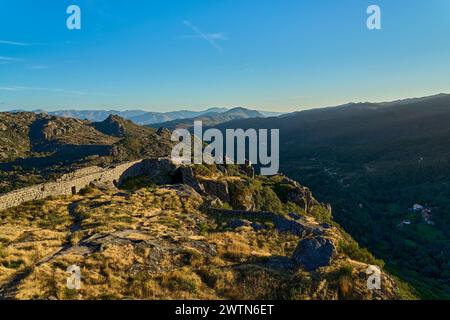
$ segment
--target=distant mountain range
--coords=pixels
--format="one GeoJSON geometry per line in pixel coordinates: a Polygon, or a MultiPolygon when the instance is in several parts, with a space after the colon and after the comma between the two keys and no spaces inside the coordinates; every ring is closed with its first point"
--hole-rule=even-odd
{"type": "Polygon", "coordinates": [[[213,126],[237,119],[264,118],[265,116],[260,112],[255,110],[251,110],[243,108],[234,108],[225,112],[212,112],[206,113],[202,115],[190,118],[174,120],[166,122],[149,125],[149,127],[157,128],[162,127],[172,130],[176,128],[188,128],[193,127],[195,121],[202,121],[203,126],[213,126]]]}
{"type": "MultiPolygon", "coordinates": [[[[96,122],[103,121],[111,115],[116,115],[140,125],[150,125],[158,123],[164,123],[177,120],[186,119],[190,119],[206,115],[214,115],[228,112],[230,109],[218,107],[214,107],[201,111],[182,110],[169,112],[151,112],[143,110],[129,110],[125,111],[109,110],[58,110],[54,111],[38,110],[34,110],[35,113],[43,113],[59,117],[68,118],[72,118],[96,122]]],[[[258,117],[265,117],[278,116],[282,114],[277,112],[269,112],[259,111],[258,117]]],[[[14,110],[11,112],[20,112],[25,110],[14,110]]],[[[238,119],[240,117],[233,117],[228,120],[238,119]]],[[[249,110],[244,108],[234,108],[241,110],[249,110]]],[[[247,116],[242,117],[247,119],[247,116]]]]}

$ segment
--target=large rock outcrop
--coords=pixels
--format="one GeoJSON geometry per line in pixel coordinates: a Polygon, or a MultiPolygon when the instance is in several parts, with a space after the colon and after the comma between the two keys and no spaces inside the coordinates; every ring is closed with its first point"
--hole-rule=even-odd
{"type": "Polygon", "coordinates": [[[314,271],[321,267],[328,266],[331,262],[333,258],[336,254],[336,248],[331,240],[320,236],[316,236],[318,237],[307,238],[300,241],[292,256],[292,260],[299,266],[308,271],[314,271]]]}
{"type": "Polygon", "coordinates": [[[253,211],[255,209],[255,205],[253,197],[253,190],[247,187],[241,183],[230,183],[229,185],[230,199],[230,203],[233,208],[237,210],[253,211]]]}
{"type": "Polygon", "coordinates": [[[215,180],[211,179],[199,179],[199,182],[203,185],[204,189],[204,190],[207,194],[218,198],[223,202],[229,203],[230,202],[230,198],[228,184],[226,181],[215,180]]]}
{"type": "Polygon", "coordinates": [[[307,188],[301,185],[296,181],[284,176],[283,179],[283,183],[291,186],[291,188],[286,194],[286,200],[294,203],[298,205],[304,209],[306,213],[310,213],[311,209],[314,205],[318,204],[317,200],[313,197],[311,191],[307,188]]]}
{"type": "Polygon", "coordinates": [[[179,171],[181,175],[182,183],[187,185],[191,187],[196,191],[199,193],[203,193],[204,189],[203,185],[199,183],[198,179],[196,178],[193,170],[192,167],[188,166],[183,166],[179,168],[179,171]]]}

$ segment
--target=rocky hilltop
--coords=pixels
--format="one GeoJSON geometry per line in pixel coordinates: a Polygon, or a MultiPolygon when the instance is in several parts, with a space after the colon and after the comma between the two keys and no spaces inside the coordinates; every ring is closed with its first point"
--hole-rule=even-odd
{"type": "Polygon", "coordinates": [[[172,144],[169,136],[164,132],[158,132],[153,129],[141,127],[128,120],[112,115],[102,122],[92,122],[70,118],[62,118],[44,114],[38,114],[26,112],[18,113],[0,113],[0,194],[16,189],[50,180],[54,180],[64,174],[81,168],[95,165],[104,167],[124,162],[150,157],[160,157],[169,155],[172,144]]]}
{"type": "Polygon", "coordinates": [[[362,248],[333,221],[330,207],[317,201],[306,187],[282,175],[271,177],[255,176],[250,166],[177,166],[164,159],[152,173],[127,179],[116,185],[94,183],[74,195],[54,197],[27,203],[0,212],[0,297],[6,299],[394,299],[415,298],[407,286],[383,270],[380,290],[368,290],[366,272],[369,265],[378,265],[381,269],[383,264],[362,248]],[[80,290],[67,289],[66,282],[68,268],[75,265],[81,269],[82,285],[80,290]]]}

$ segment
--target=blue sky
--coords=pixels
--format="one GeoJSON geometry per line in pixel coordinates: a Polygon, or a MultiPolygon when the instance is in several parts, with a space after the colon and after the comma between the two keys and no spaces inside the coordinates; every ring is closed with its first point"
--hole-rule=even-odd
{"type": "Polygon", "coordinates": [[[242,106],[264,110],[291,111],[355,101],[383,101],[450,91],[450,1],[444,0],[238,0],[138,0],[128,1],[106,0],[0,0],[0,111],[14,108],[31,109],[132,109],[136,108],[157,111],[168,111],[184,108],[197,110],[213,106],[242,106]],[[371,31],[366,28],[366,10],[369,4],[378,4],[382,11],[382,30],[371,31]],[[66,8],[73,3],[81,7],[82,14],[82,30],[69,31],[66,27],[66,8]]]}

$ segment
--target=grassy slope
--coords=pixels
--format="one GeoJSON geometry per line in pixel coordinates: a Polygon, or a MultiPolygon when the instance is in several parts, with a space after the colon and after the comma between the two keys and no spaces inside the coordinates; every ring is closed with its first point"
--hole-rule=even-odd
{"type": "MultiPolygon", "coordinates": [[[[268,229],[256,231],[249,227],[243,227],[233,230],[228,227],[229,217],[210,215],[204,211],[204,199],[194,192],[178,188],[146,186],[143,179],[128,181],[121,193],[88,188],[80,195],[39,201],[0,213],[0,281],[10,298],[105,299],[329,299],[412,298],[411,290],[399,281],[395,284],[390,278],[386,278],[382,292],[368,292],[365,286],[367,264],[353,260],[372,259],[371,255],[360,249],[349,236],[338,230],[333,231],[333,237],[341,238],[340,254],[331,265],[313,273],[273,267],[267,264],[290,256],[299,240],[298,236],[279,233],[272,228],[270,221],[266,221],[268,229]],[[65,285],[67,267],[74,263],[82,267],[82,291],[68,290],[65,285]],[[24,275],[19,281],[14,282],[14,277],[24,275]]],[[[284,209],[285,205],[272,188],[278,182],[265,179],[248,181],[255,183],[255,190],[261,190],[263,184],[272,186],[267,203],[276,201],[273,194],[284,209]]],[[[297,207],[298,214],[306,214],[297,207]]],[[[238,176],[233,181],[243,178],[238,176]]]]}

